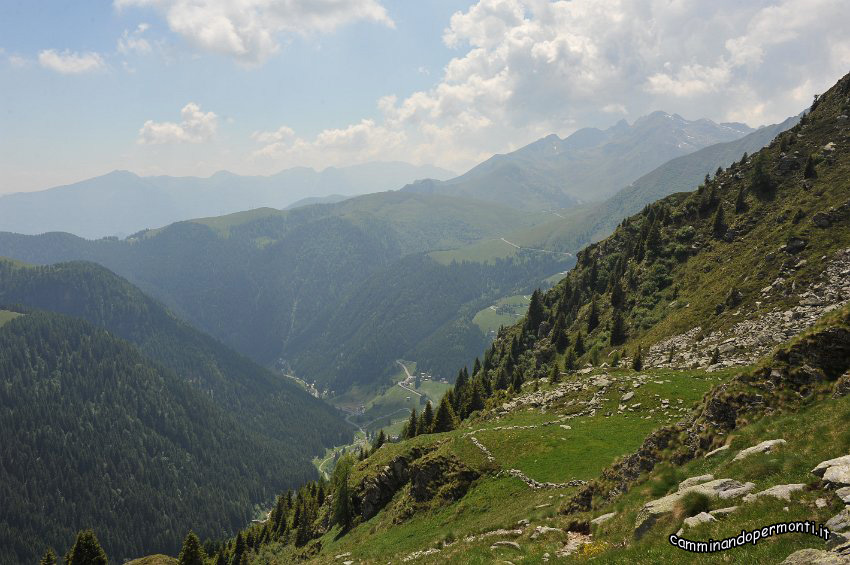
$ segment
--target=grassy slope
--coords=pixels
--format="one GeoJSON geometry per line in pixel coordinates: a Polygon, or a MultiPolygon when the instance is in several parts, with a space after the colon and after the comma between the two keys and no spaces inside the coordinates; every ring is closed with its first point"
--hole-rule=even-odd
{"type": "Polygon", "coordinates": [[[1,327],[10,321],[21,315],[19,313],[5,310],[0,310],[0,327],[1,327]]]}

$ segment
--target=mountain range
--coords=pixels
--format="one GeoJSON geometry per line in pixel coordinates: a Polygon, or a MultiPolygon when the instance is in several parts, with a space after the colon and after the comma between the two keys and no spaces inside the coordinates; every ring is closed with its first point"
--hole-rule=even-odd
{"type": "Polygon", "coordinates": [[[339,168],[331,167],[318,171],[304,167],[291,168],[269,176],[241,176],[223,170],[207,178],[158,176],[142,177],[128,171],[114,171],[108,174],[69,185],[33,192],[18,193],[0,196],[0,230],[31,234],[59,231],[71,233],[86,238],[127,235],[148,228],[157,228],[184,219],[219,215],[260,207],[285,208],[306,198],[316,198],[337,195],[349,196],[395,189],[415,179],[427,177],[446,178],[453,176],[449,171],[431,166],[416,166],[400,162],[374,162],[339,168]]]}

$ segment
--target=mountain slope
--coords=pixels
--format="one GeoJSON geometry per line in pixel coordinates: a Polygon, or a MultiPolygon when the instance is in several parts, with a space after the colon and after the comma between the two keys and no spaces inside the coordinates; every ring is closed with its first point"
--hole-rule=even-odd
{"type": "Polygon", "coordinates": [[[312,477],[309,462],[289,457],[285,443],[272,441],[246,428],[238,411],[224,410],[183,376],[152,362],[131,344],[81,320],[47,312],[29,311],[0,327],[0,447],[3,463],[0,468],[0,563],[34,563],[46,547],[63,548],[79,529],[95,526],[110,555],[117,559],[153,552],[176,553],[187,524],[206,537],[225,535],[254,516],[254,505],[268,500],[271,494],[312,477]]]}
{"type": "Polygon", "coordinates": [[[713,144],[738,139],[754,130],[743,124],[716,124],[708,120],[688,121],[677,115],[656,112],[636,120],[632,126],[623,121],[606,130],[583,129],[564,139],[551,135],[506,155],[496,155],[460,176],[446,181],[425,180],[406,186],[403,190],[414,192],[450,194],[530,210],[572,207],[581,202],[601,200],[667,161],[713,144]]]}
{"type": "MultiPolygon", "coordinates": [[[[446,196],[389,192],[358,197],[335,204],[312,205],[287,211],[261,209],[225,216],[178,223],[162,229],[143,232],[125,240],[86,241],[68,234],[33,236],[0,233],[0,253],[38,263],[77,260],[95,261],[113,270],[165,303],[183,318],[261,364],[301,367],[301,376],[327,384],[381,379],[398,357],[392,348],[372,347],[376,354],[365,367],[358,359],[337,357],[341,342],[352,352],[366,341],[378,343],[405,335],[416,336],[403,342],[404,352],[417,345],[414,339],[427,338],[445,324],[443,303],[460,304],[502,287],[506,292],[532,285],[565,268],[548,256],[526,258],[514,266],[491,266],[486,269],[492,277],[515,273],[491,283],[472,268],[441,266],[404,257],[437,248],[451,247],[539,221],[537,216],[519,215],[509,209],[446,196]],[[416,318],[403,316],[407,303],[400,303],[400,311],[385,313],[399,316],[397,320],[370,318],[371,327],[359,317],[377,304],[360,304],[357,297],[381,301],[381,289],[419,303],[415,310],[426,315],[416,318]],[[423,296],[417,290],[432,275],[452,282],[423,296]],[[520,284],[515,274],[526,272],[531,277],[520,284]],[[386,280],[395,280],[401,287],[387,289],[386,280]],[[390,326],[400,330],[396,336],[384,333],[390,326]],[[324,352],[303,362],[312,350],[324,352]],[[459,295],[441,296],[450,289],[459,295]],[[360,337],[346,339],[359,331],[360,337]]],[[[482,342],[475,327],[468,339],[478,347],[482,342]]]]}
{"type": "MultiPolygon", "coordinates": [[[[579,252],[576,267],[548,293],[535,293],[524,321],[502,331],[479,364],[443,397],[462,421],[443,418],[442,430],[420,418],[415,438],[382,446],[340,474],[352,496],[351,528],[335,526],[327,504],[312,511],[298,538],[276,537],[251,554],[258,561],[277,559],[331,564],[339,554],[357,562],[482,563],[500,560],[539,562],[549,560],[654,563],[714,563],[719,556],[694,554],[669,546],[671,532],[695,540],[720,539],[784,520],[826,522],[831,529],[850,529],[841,487],[850,483],[840,468],[829,476],[812,470],[819,461],[850,456],[850,441],[844,421],[850,409],[850,190],[850,74],[820,98],[802,121],[756,154],[722,171],[695,191],[668,196],[624,221],[610,237],[579,252]],[[772,439],[785,440],[747,452],[743,449],[772,439]]],[[[844,538],[844,559],[819,536],[793,534],[730,550],[729,559],[776,563],[793,551],[813,548],[788,563],[843,562],[849,549],[844,538]]],[[[254,538],[269,526],[255,524],[247,529],[254,538]]]]}
{"type": "Polygon", "coordinates": [[[41,191],[0,196],[0,230],[28,234],[36,234],[54,231],[68,232],[86,238],[92,238],[133,233],[143,229],[159,227],[184,219],[225,214],[254,207],[283,208],[308,197],[322,197],[338,194],[349,196],[396,189],[418,178],[450,178],[450,172],[431,166],[416,166],[398,162],[376,162],[341,168],[330,167],[318,172],[308,168],[291,168],[269,176],[242,176],[222,171],[207,178],[187,177],[141,177],[126,171],[117,171],[73,184],[41,191]]]}
{"type": "MultiPolygon", "coordinates": [[[[293,383],[260,367],[174,317],[159,304],[130,284],[102,267],[88,263],[70,263],[39,267],[19,267],[0,260],[0,304],[21,304],[28,307],[57,312],[81,318],[135,344],[148,358],[174,371],[182,378],[213,399],[223,409],[239,415],[247,427],[259,435],[284,444],[279,446],[296,466],[300,477],[310,472],[309,460],[327,446],[343,443],[350,430],[335,410],[306,393],[293,383]],[[299,429],[298,423],[310,418],[313,424],[309,429],[299,429]]],[[[295,480],[282,473],[284,480],[295,480]]]]}

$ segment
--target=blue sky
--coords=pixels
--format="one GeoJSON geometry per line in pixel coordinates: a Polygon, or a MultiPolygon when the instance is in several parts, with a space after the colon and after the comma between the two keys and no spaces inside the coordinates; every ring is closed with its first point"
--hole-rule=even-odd
{"type": "Polygon", "coordinates": [[[762,0],[744,3],[721,0],[710,3],[682,0],[429,0],[423,3],[406,0],[4,0],[0,5],[0,193],[34,190],[87,178],[118,168],[145,174],[206,175],[221,169],[263,175],[294,165],[320,167],[383,159],[435,164],[460,171],[496,152],[508,151],[552,132],[565,135],[582,126],[605,126],[661,109],[691,118],[744,121],[754,126],[778,121],[807,107],[812,97],[850,70],[850,8],[844,0],[762,0]]]}

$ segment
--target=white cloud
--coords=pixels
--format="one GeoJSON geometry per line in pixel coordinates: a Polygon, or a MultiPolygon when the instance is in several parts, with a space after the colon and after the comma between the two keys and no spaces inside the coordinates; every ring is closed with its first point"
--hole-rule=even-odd
{"type": "Polygon", "coordinates": [[[317,32],[326,33],[346,24],[361,20],[373,21],[392,27],[393,23],[383,6],[376,0],[114,0],[114,5],[119,9],[131,6],[152,6],[164,14],[171,30],[183,37],[197,48],[234,57],[241,62],[250,65],[262,63],[280,49],[279,35],[284,33],[303,34],[317,32]]]}
{"type": "Polygon", "coordinates": [[[132,53],[143,55],[152,52],[152,47],[148,40],[142,36],[149,27],[147,23],[140,23],[134,31],[124,30],[122,37],[118,39],[117,48],[118,52],[125,55],[132,53]]]}
{"type": "Polygon", "coordinates": [[[40,51],[38,58],[39,64],[43,67],[64,74],[79,74],[98,71],[107,68],[102,56],[97,53],[92,52],[78,53],[67,50],[61,52],[51,49],[40,51]]]}
{"type": "Polygon", "coordinates": [[[212,112],[203,113],[196,103],[190,102],[181,109],[181,122],[155,122],[151,120],[146,121],[139,131],[138,144],[191,143],[200,143],[211,140],[216,133],[218,122],[218,116],[212,112]]]}
{"type": "Polygon", "coordinates": [[[822,91],[850,69],[850,38],[845,29],[850,17],[850,3],[845,0],[765,0],[761,2],[670,0],[481,0],[467,10],[453,15],[443,36],[445,44],[458,50],[433,88],[403,97],[387,96],[378,101],[380,118],[324,132],[313,139],[264,148],[265,154],[292,159],[297,143],[323,147],[326,164],[345,161],[351,155],[324,143],[324,138],[361,130],[358,145],[357,153],[439,164],[457,170],[495,153],[508,151],[549,133],[568,134],[580,125],[611,125],[613,113],[633,119],[660,108],[686,117],[744,121],[754,125],[779,121],[806,108],[814,91],[822,91]]]}
{"type": "Polygon", "coordinates": [[[22,56],[15,54],[10,54],[8,57],[8,61],[11,66],[15,68],[23,68],[29,66],[30,60],[22,56]]]}

